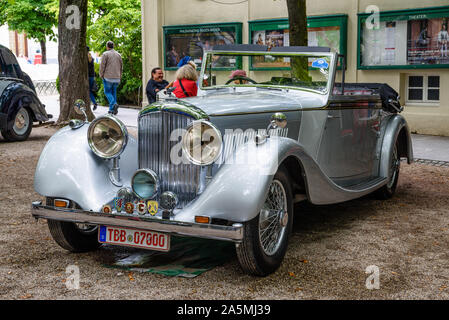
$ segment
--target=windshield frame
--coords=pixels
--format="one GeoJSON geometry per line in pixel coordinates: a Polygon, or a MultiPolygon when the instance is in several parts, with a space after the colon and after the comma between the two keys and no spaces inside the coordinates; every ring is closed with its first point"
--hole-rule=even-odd
{"type": "MultiPolygon", "coordinates": [[[[260,51],[235,51],[213,50],[204,51],[203,58],[203,62],[201,68],[199,85],[201,90],[213,90],[225,88],[253,87],[282,89],[306,91],[316,93],[323,95],[329,95],[333,86],[335,79],[335,73],[337,61],[337,54],[334,52],[282,52],[260,51]],[[216,85],[205,87],[203,85],[203,81],[206,71],[208,63],[208,57],[214,55],[245,56],[257,56],[264,55],[288,57],[300,56],[317,57],[326,57],[330,58],[329,75],[327,82],[326,91],[315,90],[311,88],[285,85],[253,84],[237,84],[231,83],[227,85],[216,85]]],[[[218,68],[217,71],[221,71],[218,68]]]]}

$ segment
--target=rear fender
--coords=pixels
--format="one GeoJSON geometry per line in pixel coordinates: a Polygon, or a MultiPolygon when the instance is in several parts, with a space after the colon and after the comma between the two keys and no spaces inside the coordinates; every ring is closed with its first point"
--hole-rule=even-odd
{"type": "Polygon", "coordinates": [[[382,144],[381,154],[381,158],[379,174],[382,177],[388,178],[391,174],[391,166],[390,166],[392,159],[393,152],[396,141],[400,142],[399,143],[399,156],[407,158],[408,165],[413,162],[413,152],[411,136],[410,131],[408,125],[406,121],[402,116],[398,114],[391,117],[388,122],[385,132],[382,144]]]}

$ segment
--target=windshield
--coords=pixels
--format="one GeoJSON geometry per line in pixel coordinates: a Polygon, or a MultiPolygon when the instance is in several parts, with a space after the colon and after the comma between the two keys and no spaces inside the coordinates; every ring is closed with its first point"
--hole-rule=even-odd
{"type": "Polygon", "coordinates": [[[203,75],[202,88],[205,89],[217,87],[249,87],[247,86],[286,88],[312,91],[325,94],[329,91],[329,85],[333,68],[333,54],[310,54],[262,52],[246,53],[208,52],[205,56],[206,63],[203,66],[203,75]]]}

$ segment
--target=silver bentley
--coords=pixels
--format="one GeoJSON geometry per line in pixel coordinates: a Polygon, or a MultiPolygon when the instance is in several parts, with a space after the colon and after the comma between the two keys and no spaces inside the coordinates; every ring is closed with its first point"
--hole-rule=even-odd
{"type": "MultiPolygon", "coordinates": [[[[217,46],[203,55],[198,96],[178,99],[168,90],[163,98],[141,110],[138,116],[138,135],[133,137],[122,122],[113,115],[105,115],[90,122],[75,120],[52,136],[42,152],[35,173],[35,189],[45,200],[32,202],[32,216],[46,219],[53,238],[62,247],[73,252],[93,251],[103,243],[169,252],[171,236],[196,237],[234,242],[238,259],[243,270],[252,275],[265,276],[275,271],[283,261],[292,228],[294,202],[305,201],[318,205],[339,203],[373,193],[383,200],[394,196],[399,177],[401,158],[406,158],[409,164],[413,161],[412,145],[408,125],[400,114],[402,110],[397,93],[386,84],[366,84],[344,83],[345,58],[323,47],[294,47],[272,48],[250,45],[217,46]],[[251,70],[248,77],[241,71],[238,76],[230,77],[231,72],[236,69],[251,70]]],[[[78,101],[75,107],[79,112],[84,112],[83,102],[78,101]]]]}

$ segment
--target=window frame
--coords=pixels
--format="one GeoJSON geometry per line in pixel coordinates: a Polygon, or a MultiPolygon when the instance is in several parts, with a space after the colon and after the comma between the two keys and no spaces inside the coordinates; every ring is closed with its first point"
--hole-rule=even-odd
{"type": "Polygon", "coordinates": [[[439,105],[441,101],[441,98],[438,100],[428,100],[428,89],[434,89],[438,88],[440,96],[441,97],[441,76],[436,74],[406,74],[406,105],[430,105],[428,104],[435,105],[439,105]],[[423,100],[409,100],[409,89],[420,89],[422,88],[423,92],[423,100]],[[410,77],[423,77],[423,87],[409,87],[410,80],[409,82],[410,77]],[[440,87],[429,87],[429,77],[438,77],[440,82],[440,87]]]}

